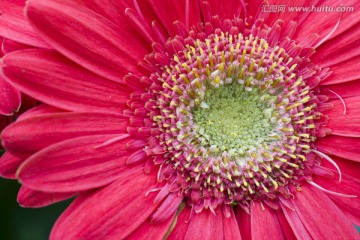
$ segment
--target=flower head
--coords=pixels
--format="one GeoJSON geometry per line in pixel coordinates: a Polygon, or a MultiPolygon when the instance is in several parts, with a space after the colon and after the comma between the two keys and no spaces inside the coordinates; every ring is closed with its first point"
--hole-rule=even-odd
{"type": "MultiPolygon", "coordinates": [[[[18,178],[23,185],[19,193],[20,205],[32,207],[43,206],[75,196],[75,200],[57,221],[51,235],[52,239],[121,239],[125,238],[142,239],[164,238],[175,239],[203,238],[207,239],[332,238],[356,239],[358,235],[353,224],[360,224],[360,217],[356,211],[359,206],[358,151],[356,147],[359,135],[357,103],[359,92],[358,82],[356,33],[360,29],[350,14],[333,14],[309,13],[306,19],[299,13],[265,14],[262,1],[248,2],[234,1],[224,4],[219,1],[136,1],[131,2],[93,1],[88,2],[31,0],[26,3],[24,22],[35,34],[21,35],[22,41],[36,47],[6,54],[2,61],[2,75],[18,89],[43,103],[20,116],[18,120],[3,131],[2,140],[7,152],[2,158],[1,172],[4,177],[18,178]],[[351,53],[343,54],[348,49],[352,49],[351,53]]],[[[6,1],[7,7],[19,10],[23,7],[6,1]]],[[[16,36],[17,30],[12,29],[8,37],[16,36]]]]}

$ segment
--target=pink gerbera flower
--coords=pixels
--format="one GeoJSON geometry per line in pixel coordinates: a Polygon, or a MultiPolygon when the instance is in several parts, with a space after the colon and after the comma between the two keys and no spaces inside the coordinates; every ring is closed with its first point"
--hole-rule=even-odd
{"type": "MultiPolygon", "coordinates": [[[[7,53],[2,60],[2,76],[18,89],[43,103],[25,113],[3,131],[2,140],[7,151],[0,162],[1,176],[19,179],[22,185],[18,198],[21,205],[28,207],[43,206],[75,196],[75,200],[56,222],[51,234],[50,239],[345,239],[360,238],[353,224],[360,225],[360,187],[359,172],[360,115],[359,108],[360,92],[358,63],[359,57],[359,2],[354,0],[346,3],[355,8],[353,13],[325,12],[303,12],[265,13],[262,1],[175,0],[119,1],[93,0],[89,1],[29,0],[25,9],[26,19],[18,14],[24,1],[0,1],[5,7],[1,20],[6,23],[0,32],[10,39],[17,35],[21,43],[38,47],[7,53]]],[[[311,1],[316,6],[326,5],[340,6],[340,1],[311,1]]]]}

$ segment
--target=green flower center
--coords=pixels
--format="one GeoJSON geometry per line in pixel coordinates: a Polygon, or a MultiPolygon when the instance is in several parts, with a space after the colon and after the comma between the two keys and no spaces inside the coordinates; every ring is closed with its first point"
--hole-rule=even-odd
{"type": "Polygon", "coordinates": [[[218,88],[211,88],[206,91],[205,95],[200,107],[194,108],[192,113],[194,122],[197,126],[197,137],[202,139],[201,146],[211,147],[214,152],[219,152],[226,151],[232,154],[242,155],[251,148],[255,148],[264,143],[268,143],[275,140],[270,136],[276,128],[276,124],[271,122],[271,118],[273,110],[270,104],[264,100],[264,95],[256,88],[248,89],[242,84],[235,83],[222,86],[218,88]]]}

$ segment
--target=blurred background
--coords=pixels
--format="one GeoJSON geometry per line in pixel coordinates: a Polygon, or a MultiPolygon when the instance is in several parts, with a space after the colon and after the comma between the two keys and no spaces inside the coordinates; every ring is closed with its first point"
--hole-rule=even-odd
{"type": "Polygon", "coordinates": [[[17,181],[4,179],[0,178],[0,240],[44,240],[48,239],[52,227],[58,217],[61,213],[71,202],[70,200],[52,205],[48,207],[35,209],[29,209],[21,208],[16,201],[17,193],[20,185],[17,181]]]}

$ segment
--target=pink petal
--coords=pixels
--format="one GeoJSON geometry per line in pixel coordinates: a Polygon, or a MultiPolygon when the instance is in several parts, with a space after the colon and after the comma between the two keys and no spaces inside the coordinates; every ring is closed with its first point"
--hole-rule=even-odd
{"type": "Polygon", "coordinates": [[[321,86],[320,88],[324,94],[325,92],[327,96],[331,98],[338,98],[337,96],[332,93],[328,91],[329,89],[335,92],[343,98],[351,97],[360,96],[360,80],[355,80],[353,81],[336,84],[321,86]]]}
{"type": "MultiPolygon", "coordinates": [[[[0,49],[0,57],[3,57],[4,53],[3,52],[2,46],[0,49]]],[[[4,38],[0,36],[0,42],[3,42],[4,40],[4,38]]]]}
{"type": "Polygon", "coordinates": [[[254,202],[250,204],[251,224],[251,235],[253,239],[276,239],[280,240],[285,238],[282,232],[281,227],[276,215],[275,210],[271,209],[263,203],[263,207],[259,202],[254,202]]]}
{"type": "Polygon", "coordinates": [[[36,117],[37,116],[49,114],[56,113],[62,113],[66,111],[64,110],[50,106],[45,104],[41,104],[30,109],[20,115],[17,119],[17,121],[24,120],[30,118],[36,117]]]}
{"type": "Polygon", "coordinates": [[[311,57],[311,61],[314,62],[322,67],[328,67],[349,59],[358,55],[360,55],[360,40],[358,37],[360,34],[360,22],[357,25],[338,36],[326,42],[317,49],[315,54],[311,57]]]}
{"type": "MultiPolygon", "coordinates": [[[[276,211],[276,214],[280,225],[282,230],[285,237],[285,239],[297,239],[292,228],[289,223],[284,214],[283,211],[276,211]]],[[[301,238],[299,238],[299,240],[303,239],[301,238]]]]}
{"type": "MultiPolygon", "coordinates": [[[[343,14],[341,12],[321,11],[314,11],[309,14],[306,18],[299,26],[296,32],[295,40],[299,41],[308,35],[316,33],[320,36],[320,39],[322,39],[328,35],[334,28],[339,20],[341,20],[343,14]]],[[[313,5],[316,7],[333,7],[335,8],[343,5],[343,2],[339,0],[324,0],[317,4],[316,2],[311,4],[310,9],[313,5]]],[[[346,6],[354,6],[357,0],[350,0],[346,2],[346,6]]],[[[340,21],[341,25],[340,24],[338,28],[346,29],[350,26],[347,26],[348,22],[344,24],[340,21]]],[[[353,17],[352,14],[347,15],[349,18],[353,17]]],[[[295,6],[301,6],[300,4],[295,6]]]]}
{"type": "Polygon", "coordinates": [[[86,68],[102,76],[115,81],[119,81],[123,76],[129,72],[138,72],[137,61],[142,60],[150,46],[146,46],[133,35],[132,32],[127,32],[122,26],[128,24],[125,20],[120,27],[103,16],[75,2],[64,2],[59,0],[53,1],[45,1],[33,0],[28,2],[26,12],[28,18],[35,30],[53,47],[65,56],[86,68]]]}
{"type": "Polygon", "coordinates": [[[42,192],[30,189],[23,186],[22,186],[19,191],[18,195],[17,200],[20,206],[30,208],[35,208],[44,207],[67,199],[75,196],[78,193],[54,193],[42,192]]]}
{"type": "Polygon", "coordinates": [[[151,50],[151,42],[147,42],[145,37],[142,41],[142,34],[138,29],[134,27],[127,21],[131,20],[125,16],[126,9],[141,9],[139,16],[142,20],[140,23],[142,28],[150,28],[152,21],[156,18],[154,13],[149,5],[146,1],[141,1],[139,2],[131,0],[120,1],[98,0],[78,0],[79,4],[86,7],[108,19],[116,25],[121,27],[121,30],[129,34],[131,34],[132,38],[139,42],[145,48],[150,52],[151,50]],[[150,20],[146,23],[146,19],[150,20]],[[133,5],[137,3],[137,6],[133,5]]]}
{"type": "Polygon", "coordinates": [[[156,211],[151,218],[151,222],[155,223],[156,224],[160,224],[171,216],[175,215],[174,214],[178,209],[181,202],[184,198],[181,194],[180,196],[177,192],[173,193],[170,193],[162,203],[156,211]]]}
{"type": "MultiPolygon", "coordinates": [[[[282,19],[285,23],[292,21],[296,21],[297,24],[301,24],[308,16],[311,12],[298,12],[294,11],[290,12],[285,10],[284,12],[273,12],[269,14],[265,20],[266,24],[267,22],[269,26],[272,26],[278,19],[282,19]]],[[[266,5],[291,6],[288,0],[268,0],[267,3],[265,1],[264,5],[266,5]]],[[[316,5],[319,1],[320,0],[300,0],[296,2],[296,6],[309,7],[313,6],[311,5],[316,5]]],[[[264,10],[268,9],[264,7],[264,10]]]]}
{"type": "Polygon", "coordinates": [[[184,239],[193,239],[195,235],[197,239],[224,239],[223,226],[223,222],[222,218],[223,218],[221,211],[217,211],[215,216],[209,209],[205,209],[198,213],[193,213],[184,239]]]}
{"type": "Polygon", "coordinates": [[[94,135],[71,139],[52,145],[33,155],[25,161],[18,171],[18,175],[20,180],[24,186],[41,191],[50,192],[56,190],[58,192],[77,192],[102,186],[110,183],[117,179],[126,168],[125,164],[127,157],[132,153],[126,149],[126,144],[129,139],[125,139],[109,145],[101,147],[98,146],[111,139],[119,135],[94,135]]]}
{"type": "Polygon", "coordinates": [[[24,50],[7,54],[3,60],[3,72],[6,78],[13,84],[22,91],[39,100],[50,105],[69,110],[82,111],[96,111],[119,114],[124,106],[129,94],[123,86],[110,80],[107,80],[91,73],[71,62],[57,53],[46,50],[24,50]]]}
{"type": "MultiPolygon", "coordinates": [[[[115,26],[120,26],[124,32],[131,33],[138,42],[140,37],[134,29],[126,22],[127,20],[125,16],[125,9],[130,7],[133,8],[133,0],[112,1],[106,0],[77,0],[78,3],[83,6],[90,9],[106,18],[117,25],[115,26]]],[[[146,2],[145,0],[140,2],[146,2]]],[[[149,47],[150,50],[150,46],[149,47]]]]}
{"type": "Polygon", "coordinates": [[[330,76],[320,83],[320,85],[328,85],[332,84],[343,83],[359,79],[360,77],[360,72],[358,69],[358,64],[357,64],[360,60],[360,55],[357,56],[347,60],[331,66],[331,69],[332,73],[330,76]]]}
{"type": "Polygon", "coordinates": [[[225,216],[223,211],[223,224],[224,240],[240,240],[242,239],[240,233],[239,227],[233,210],[232,209],[228,212],[230,212],[230,217],[225,216]]]}
{"type": "Polygon", "coordinates": [[[188,29],[192,26],[197,24],[201,21],[200,16],[200,10],[198,5],[198,1],[178,0],[169,0],[165,1],[159,0],[149,0],[149,3],[156,14],[161,21],[163,25],[167,30],[170,34],[174,35],[173,24],[175,21],[179,21],[185,24],[188,29]],[[168,13],[171,12],[171,14],[168,13]]]}
{"type": "MultiPolygon", "coordinates": [[[[356,27],[359,22],[359,18],[355,17],[354,16],[354,12],[358,11],[360,7],[360,2],[358,1],[348,1],[347,0],[346,5],[347,6],[353,7],[354,11],[343,12],[341,18],[340,24],[336,31],[331,35],[329,39],[335,38],[335,37],[343,35],[345,31],[352,30],[356,27]]],[[[340,0],[335,0],[337,6],[343,6],[344,4],[345,3],[340,0]]]]}
{"type": "Polygon", "coordinates": [[[24,15],[24,10],[25,0],[1,0],[0,29],[0,35],[4,37],[24,44],[33,46],[37,47],[50,48],[50,46],[43,41],[34,31],[27,20],[24,15]]]}
{"type": "Polygon", "coordinates": [[[142,167],[136,169],[130,169],[119,174],[119,179],[113,183],[91,194],[84,194],[79,196],[60,217],[57,221],[51,233],[50,239],[110,239],[123,239],[144,223],[157,206],[154,202],[155,194],[150,194],[146,197],[146,191],[160,187],[156,180],[156,175],[144,175],[142,167]]]}
{"type": "Polygon", "coordinates": [[[340,183],[336,178],[331,179],[322,177],[315,177],[313,181],[320,185],[326,189],[332,191],[357,196],[357,198],[351,198],[341,197],[333,195],[328,195],[335,203],[345,214],[349,216],[349,217],[353,223],[359,225],[360,223],[360,202],[359,198],[360,196],[360,175],[358,172],[358,179],[345,174],[342,175],[342,180],[340,183]]]}
{"type": "Polygon", "coordinates": [[[262,6],[267,2],[265,2],[262,0],[244,0],[246,8],[246,17],[250,18],[254,20],[260,18],[265,18],[267,14],[262,12],[262,6]]]}
{"type": "Polygon", "coordinates": [[[2,42],[2,50],[4,54],[7,54],[14,51],[27,49],[32,47],[28,45],[22,44],[12,40],[4,38],[2,42]]]}
{"type": "Polygon", "coordinates": [[[0,176],[4,178],[15,179],[16,179],[16,172],[21,163],[25,160],[23,159],[25,158],[17,157],[6,151],[0,158],[0,176]]]}
{"type": "Polygon", "coordinates": [[[235,209],[235,213],[236,219],[238,224],[242,239],[245,240],[250,240],[252,239],[252,235],[251,219],[250,215],[241,208],[240,207],[236,207],[235,209]]]}
{"type": "Polygon", "coordinates": [[[360,137],[360,97],[352,97],[344,99],[346,107],[346,114],[343,114],[344,110],[343,104],[340,100],[332,101],[332,105],[333,103],[335,108],[326,115],[330,118],[326,127],[332,129],[332,134],[341,136],[354,137],[360,137]]]}
{"type": "Polygon", "coordinates": [[[359,138],[355,138],[345,137],[332,135],[327,137],[317,139],[315,143],[317,149],[325,153],[331,154],[347,159],[360,162],[360,148],[358,147],[360,144],[360,140],[359,138]]]}
{"type": "Polygon", "coordinates": [[[145,222],[128,236],[125,240],[137,240],[142,239],[161,240],[165,239],[165,235],[167,234],[170,229],[170,226],[174,219],[175,213],[173,213],[168,219],[163,222],[155,224],[151,223],[149,219],[145,220],[145,222]]]}
{"type": "Polygon", "coordinates": [[[357,239],[359,236],[355,228],[344,214],[326,195],[325,193],[309,185],[302,185],[302,191],[297,193],[293,201],[293,204],[301,220],[311,235],[313,239],[357,239]]]}
{"type": "MultiPolygon", "coordinates": [[[[16,179],[16,172],[20,165],[24,160],[30,156],[29,154],[18,154],[20,152],[16,152],[19,156],[15,156],[13,155],[8,151],[4,153],[0,159],[0,176],[4,177],[5,178],[16,179]]],[[[61,111],[63,111],[43,104],[29,110],[22,114],[17,118],[17,122],[18,121],[36,116],[38,116],[44,114],[53,113],[61,111]]],[[[11,117],[1,116],[0,117],[0,132],[5,127],[12,122],[12,119],[6,119],[11,117]]]]}
{"type": "Polygon", "coordinates": [[[226,4],[225,5],[222,1],[214,0],[207,0],[211,8],[211,11],[213,16],[218,15],[220,19],[220,21],[222,21],[226,19],[233,19],[235,15],[236,16],[239,17],[243,7],[245,6],[244,2],[241,0],[230,0],[226,2],[226,4]]]}
{"type": "Polygon", "coordinates": [[[290,209],[282,204],[281,205],[282,210],[296,237],[296,239],[303,240],[311,239],[311,237],[308,232],[301,220],[299,216],[295,210],[290,209]]]}
{"type": "MultiPolygon", "coordinates": [[[[341,172],[356,178],[360,179],[359,171],[360,167],[360,162],[357,162],[349,160],[344,159],[339,157],[334,156],[330,157],[335,161],[339,168],[340,168],[341,172]]],[[[327,161],[322,161],[321,166],[325,166],[324,167],[334,170],[335,172],[336,170],[332,164],[327,161]]]]}
{"type": "Polygon", "coordinates": [[[21,101],[21,95],[19,91],[3,79],[3,78],[0,74],[0,115],[11,115],[15,112],[19,110],[21,101]]]}
{"type": "Polygon", "coordinates": [[[150,25],[148,25],[142,17],[142,16],[138,14],[135,10],[127,8],[125,11],[125,14],[132,27],[137,30],[137,31],[146,41],[149,46],[154,42],[154,38],[152,29],[151,29],[150,25]]]}
{"type": "Polygon", "coordinates": [[[172,240],[184,239],[185,236],[188,228],[191,215],[191,208],[185,206],[178,216],[177,215],[176,223],[169,236],[167,239],[172,240]]]}
{"type": "Polygon", "coordinates": [[[38,116],[25,119],[17,122],[11,125],[3,131],[2,138],[5,147],[10,151],[18,155],[31,154],[51,145],[72,138],[90,135],[109,134],[115,133],[119,134],[123,134],[127,133],[126,128],[128,125],[127,117],[117,115],[96,113],[55,113],[53,114],[45,114],[38,116]]]}

